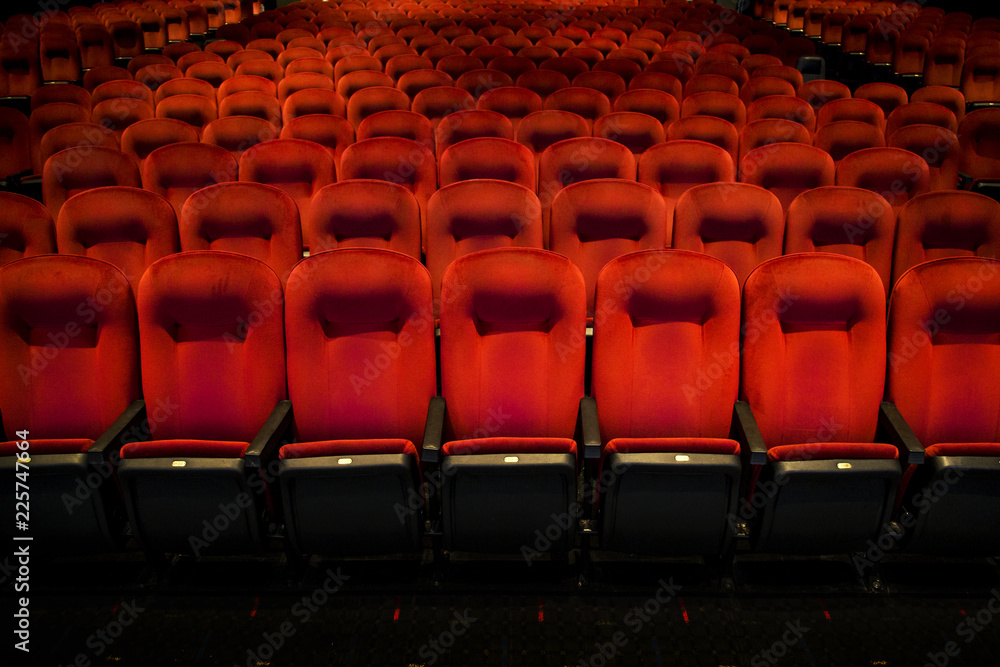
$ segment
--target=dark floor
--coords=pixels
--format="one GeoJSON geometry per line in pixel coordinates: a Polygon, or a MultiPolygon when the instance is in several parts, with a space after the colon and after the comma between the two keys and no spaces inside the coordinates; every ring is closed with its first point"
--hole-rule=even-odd
{"type": "MultiPolygon", "coordinates": [[[[311,561],[304,571],[292,576],[282,559],[200,562],[177,560],[153,579],[140,556],[127,556],[91,562],[31,563],[31,659],[21,654],[1,665],[292,665],[392,665],[541,665],[550,666],[653,665],[759,666],[772,665],[959,665],[994,666],[1000,663],[1000,571],[994,561],[961,562],[924,560],[885,562],[883,572],[887,593],[868,594],[848,560],[798,561],[767,559],[743,562],[735,594],[722,592],[713,570],[688,562],[596,562],[588,582],[578,585],[579,568],[543,563],[452,562],[441,585],[434,586],[429,564],[311,561]]],[[[6,619],[14,603],[10,574],[1,571],[6,619]]]]}

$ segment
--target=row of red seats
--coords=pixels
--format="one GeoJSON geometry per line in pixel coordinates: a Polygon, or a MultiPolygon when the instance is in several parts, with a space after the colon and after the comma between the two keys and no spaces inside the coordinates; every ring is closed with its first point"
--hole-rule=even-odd
{"type": "MultiPolygon", "coordinates": [[[[439,397],[430,276],[414,258],[382,249],[343,249],[310,257],[297,264],[285,286],[262,261],[229,252],[187,252],[160,259],[143,275],[135,299],[123,274],[101,260],[60,255],[25,258],[0,267],[0,397],[8,439],[0,448],[5,469],[29,458],[33,483],[33,549],[78,553],[122,547],[124,515],[146,553],[255,554],[270,546],[268,522],[281,524],[292,550],[304,554],[363,555],[418,552],[426,525],[446,550],[559,556],[575,546],[579,519],[596,519],[601,548],[631,553],[714,556],[731,554],[737,534],[748,534],[756,551],[789,555],[859,552],[884,535],[910,553],[989,555],[1000,545],[993,525],[1000,516],[995,338],[1000,334],[1000,261],[980,257],[925,262],[899,278],[887,316],[880,277],[861,260],[823,253],[789,255],[762,263],[743,287],[722,261],[677,249],[639,252],[614,259],[600,274],[596,288],[603,315],[594,320],[591,396],[585,395],[585,278],[565,257],[543,250],[508,248],[474,252],[455,261],[445,273],[441,296],[439,397]]],[[[3,504],[8,534],[14,529],[14,502],[3,504]]]]}
{"type": "Polygon", "coordinates": [[[601,178],[566,185],[545,208],[533,191],[513,182],[471,179],[443,187],[430,197],[423,217],[416,199],[404,186],[376,180],[346,180],[320,188],[301,219],[294,199],[274,186],[249,182],[225,182],[194,192],[177,212],[162,196],[135,188],[113,186],[90,189],[68,198],[53,225],[45,208],[24,196],[2,193],[0,263],[51,252],[91,256],[115,264],[135,288],[151,263],[179,251],[210,250],[240,252],[263,260],[284,282],[302,255],[303,236],[309,241],[311,254],[343,247],[378,247],[401,252],[419,260],[424,248],[436,299],[447,267],[457,258],[477,250],[495,247],[546,247],[567,257],[584,273],[589,314],[595,314],[594,285],[601,270],[612,258],[631,251],[669,247],[701,252],[726,261],[742,283],[760,263],[783,254],[824,251],[865,260],[880,275],[886,294],[905,271],[926,260],[954,256],[995,256],[1000,249],[1000,203],[968,191],[923,194],[896,208],[875,191],[851,186],[829,186],[805,190],[791,201],[785,213],[777,196],[751,184],[719,183],[691,186],[675,200],[666,200],[646,185],[626,180],[601,178]]]}

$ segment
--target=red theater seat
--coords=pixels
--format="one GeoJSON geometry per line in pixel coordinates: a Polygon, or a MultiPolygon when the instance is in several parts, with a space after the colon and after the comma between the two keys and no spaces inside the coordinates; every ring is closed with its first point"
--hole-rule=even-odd
{"type": "Polygon", "coordinates": [[[186,200],[197,191],[217,183],[237,180],[237,162],[231,152],[221,147],[208,144],[183,142],[167,144],[150,152],[142,166],[142,188],[166,198],[174,208],[176,217],[180,218],[182,208],[186,200]]]}
{"type": "Polygon", "coordinates": [[[19,194],[4,192],[0,194],[0,267],[23,257],[27,257],[55,252],[56,247],[52,221],[48,211],[40,202],[19,194]]]}
{"type": "Polygon", "coordinates": [[[302,219],[303,240],[313,254],[338,248],[362,247],[392,250],[419,259],[421,250],[420,210],[414,195],[402,185],[382,181],[363,179],[351,179],[328,185],[317,192],[308,216],[302,219]]]}
{"type": "Polygon", "coordinates": [[[43,200],[54,220],[58,220],[59,212],[64,202],[72,196],[84,191],[99,187],[115,185],[141,188],[137,164],[128,156],[116,149],[99,146],[83,146],[66,149],[55,154],[46,161],[42,174],[43,200]]]}
{"type": "Polygon", "coordinates": [[[750,150],[743,158],[740,165],[740,181],[762,187],[776,196],[781,204],[783,211],[787,210],[792,201],[800,194],[811,189],[823,186],[831,186],[835,184],[836,168],[832,158],[825,151],[804,143],[776,143],[750,150]]]}

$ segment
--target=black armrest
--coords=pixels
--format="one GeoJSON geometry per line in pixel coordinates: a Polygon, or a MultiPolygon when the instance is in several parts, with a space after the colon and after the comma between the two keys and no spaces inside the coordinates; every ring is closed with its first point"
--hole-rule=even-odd
{"type": "Polygon", "coordinates": [[[439,460],[439,454],[442,444],[446,402],[444,398],[439,396],[433,396],[429,403],[421,454],[421,461],[436,464],[439,460]]]}
{"type": "Polygon", "coordinates": [[[969,187],[972,183],[974,179],[971,175],[960,172],[958,174],[958,189],[963,190],[969,189],[969,187]]]}
{"type": "Polygon", "coordinates": [[[764,466],[767,461],[767,449],[749,404],[744,401],[735,401],[731,436],[740,443],[741,457],[752,466],[764,466]]]}
{"type": "Polygon", "coordinates": [[[585,459],[596,459],[600,457],[602,444],[600,434],[596,401],[593,397],[583,397],[580,402],[577,433],[578,446],[582,448],[585,459]]]}
{"type": "Polygon", "coordinates": [[[29,168],[29,169],[14,173],[6,176],[3,180],[4,180],[15,185],[15,186],[19,185],[22,180],[33,175],[33,170],[29,168]]]}
{"type": "Polygon", "coordinates": [[[924,448],[915,435],[893,402],[882,402],[879,409],[878,426],[883,429],[890,443],[896,446],[900,452],[900,462],[906,464],[922,464],[925,459],[924,448]]]}
{"type": "Polygon", "coordinates": [[[254,438],[244,455],[244,459],[246,468],[258,469],[262,467],[262,461],[268,459],[275,448],[278,444],[290,425],[292,414],[292,405],[290,401],[284,400],[279,402],[263,426],[254,438]]]}
{"type": "Polygon", "coordinates": [[[109,457],[117,457],[125,444],[146,439],[138,437],[129,438],[129,434],[139,430],[143,435],[148,435],[149,429],[141,429],[142,424],[146,421],[146,412],[144,400],[137,400],[130,404],[114,423],[88,448],[87,455],[88,463],[92,466],[102,466],[109,457]]]}

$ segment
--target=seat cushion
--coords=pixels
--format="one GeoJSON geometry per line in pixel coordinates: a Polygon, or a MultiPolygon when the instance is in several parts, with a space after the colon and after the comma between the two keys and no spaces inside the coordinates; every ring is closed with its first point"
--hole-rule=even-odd
{"type": "MultiPolygon", "coordinates": [[[[925,454],[928,457],[939,456],[986,456],[995,457],[1000,456],[1000,443],[938,443],[925,448],[925,454]]],[[[34,451],[34,444],[32,444],[32,451],[34,451]]]]}
{"type": "Polygon", "coordinates": [[[406,454],[417,456],[417,449],[411,441],[404,439],[352,439],[350,440],[336,440],[296,443],[283,446],[280,450],[279,459],[349,455],[406,454]]]}
{"type": "Polygon", "coordinates": [[[875,443],[851,443],[829,442],[778,446],[770,448],[767,453],[769,461],[797,461],[843,459],[898,459],[898,451],[896,447],[889,444],[875,443]]]}
{"type": "Polygon", "coordinates": [[[121,455],[122,459],[154,458],[242,458],[249,444],[244,442],[203,440],[187,440],[178,439],[156,441],[129,443],[122,448],[121,455]]]}
{"type": "Polygon", "coordinates": [[[442,449],[444,455],[492,454],[541,454],[555,453],[559,454],[568,453],[576,456],[576,443],[573,439],[542,437],[537,438],[525,437],[497,437],[451,441],[445,444],[442,449]]]}
{"type": "Polygon", "coordinates": [[[737,455],[740,451],[739,443],[735,440],[720,438],[615,438],[608,443],[603,452],[604,456],[614,453],[695,453],[737,455]]]}
{"type": "MultiPolygon", "coordinates": [[[[86,439],[29,439],[29,453],[33,455],[56,454],[73,454],[86,452],[90,446],[94,444],[94,440],[86,439]]],[[[0,444],[0,456],[12,456],[21,451],[17,446],[18,441],[7,441],[0,444]]]]}

